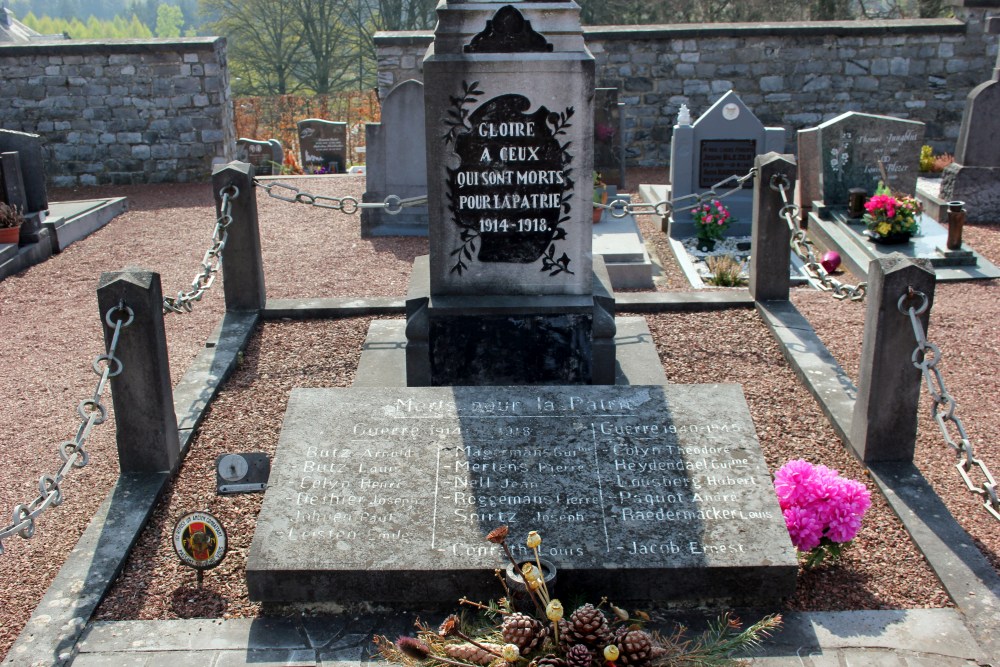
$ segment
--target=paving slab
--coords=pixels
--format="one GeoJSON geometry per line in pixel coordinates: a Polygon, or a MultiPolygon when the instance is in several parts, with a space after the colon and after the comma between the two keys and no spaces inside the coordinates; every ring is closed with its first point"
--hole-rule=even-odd
{"type": "Polygon", "coordinates": [[[51,232],[53,252],[59,253],[73,243],[82,239],[108,224],[116,217],[127,210],[128,206],[126,197],[113,197],[115,198],[50,202],[47,216],[43,224],[51,232]]]}

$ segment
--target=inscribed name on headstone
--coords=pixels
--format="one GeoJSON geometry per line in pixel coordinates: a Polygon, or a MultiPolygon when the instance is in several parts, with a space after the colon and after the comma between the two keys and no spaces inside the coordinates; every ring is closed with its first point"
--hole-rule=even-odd
{"type": "Polygon", "coordinates": [[[302,167],[306,173],[345,173],[347,154],[347,126],[345,122],[336,122],[319,119],[305,119],[297,123],[299,138],[302,167]]]}
{"type": "Polygon", "coordinates": [[[567,29],[578,18],[579,8],[569,2],[559,9],[537,9],[533,3],[449,3],[473,8],[459,12],[444,6],[435,37],[435,47],[424,63],[427,130],[431,274],[432,291],[436,294],[588,294],[591,290],[591,242],[593,142],[591,123],[594,85],[593,58],[586,49],[579,28],[567,29]],[[550,41],[543,31],[548,22],[558,27],[560,42],[550,41]]]}
{"type": "Polygon", "coordinates": [[[280,173],[284,158],[284,152],[279,140],[275,139],[264,141],[242,138],[236,142],[237,152],[236,159],[253,164],[255,175],[272,175],[280,173]]]}
{"type": "MultiPolygon", "coordinates": [[[[424,102],[424,84],[415,80],[408,80],[396,85],[381,102],[381,122],[366,124],[366,181],[365,202],[382,202],[391,194],[403,199],[427,195],[427,177],[424,102]]],[[[361,209],[362,237],[386,235],[427,235],[427,206],[406,208],[394,215],[377,208],[361,209]]]]}
{"type": "MultiPolygon", "coordinates": [[[[745,176],[753,166],[756,155],[771,152],[784,152],[784,128],[767,127],[750,111],[735,92],[729,91],[692,124],[675,125],[671,149],[671,195],[675,200],[693,194],[703,193],[734,176],[745,176]]],[[[726,197],[724,202],[734,219],[726,233],[730,235],[748,235],[752,221],[752,180],[747,180],[739,191],[726,197]]],[[[690,211],[673,212],[669,234],[675,238],[693,236],[695,232],[690,211]]],[[[734,180],[716,189],[720,194],[737,186],[734,180]]]]}
{"type": "Polygon", "coordinates": [[[819,152],[822,170],[820,174],[822,201],[827,207],[846,208],[850,188],[865,188],[872,196],[884,174],[888,179],[887,185],[895,192],[912,195],[915,191],[919,165],[919,156],[926,126],[921,122],[854,112],[848,112],[819,125],[819,152]]]}
{"type": "Polygon", "coordinates": [[[625,173],[623,149],[622,114],[618,103],[618,88],[597,88],[595,92],[594,113],[594,171],[598,172],[606,184],[616,185],[620,188],[625,188],[625,173]]]}
{"type": "Polygon", "coordinates": [[[559,585],[612,586],[617,599],[698,597],[707,598],[776,597],[793,591],[798,566],[741,389],[735,385],[669,385],[619,387],[478,387],[386,389],[295,389],[291,396],[248,561],[248,580],[251,599],[454,601],[458,596],[487,597],[493,590],[492,571],[504,563],[503,553],[484,536],[499,525],[510,525],[514,555],[529,556],[521,541],[530,529],[543,534],[541,554],[559,566],[559,585]]]}

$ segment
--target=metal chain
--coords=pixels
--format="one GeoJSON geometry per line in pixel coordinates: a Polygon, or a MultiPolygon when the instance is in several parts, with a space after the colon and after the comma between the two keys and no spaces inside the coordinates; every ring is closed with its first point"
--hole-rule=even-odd
{"type": "Polygon", "coordinates": [[[36,518],[48,508],[58,506],[63,499],[60,483],[71,469],[84,467],[89,462],[89,455],[84,449],[84,444],[93,427],[104,422],[107,417],[107,408],[102,404],[101,399],[109,379],[120,374],[124,366],[115,354],[121,330],[131,324],[134,318],[133,310],[122,301],[117,305],[109,309],[105,315],[104,321],[114,332],[107,353],[96,356],[92,363],[93,370],[99,377],[93,396],[80,402],[77,409],[81,421],[74,439],[59,444],[58,453],[64,464],[55,475],[46,474],[41,476],[38,483],[39,495],[27,504],[19,504],[13,510],[11,523],[0,530],[0,554],[4,553],[3,540],[16,534],[25,539],[30,539],[34,534],[36,518]]]}
{"type": "Polygon", "coordinates": [[[193,302],[200,301],[205,292],[211,288],[222,265],[222,255],[228,236],[227,229],[233,220],[231,213],[232,207],[231,202],[239,196],[239,190],[234,184],[220,190],[221,201],[220,213],[213,231],[212,240],[212,246],[206,251],[201,264],[202,270],[192,281],[190,290],[186,292],[178,292],[176,297],[163,297],[163,313],[184,313],[191,312],[193,308],[193,302]]]}
{"type": "Polygon", "coordinates": [[[783,205],[778,214],[784,219],[791,232],[790,247],[803,262],[810,284],[819,290],[831,292],[834,298],[841,300],[848,298],[852,301],[863,301],[867,292],[867,282],[862,282],[856,286],[842,282],[829,274],[816,257],[812,243],[807,237],[806,231],[799,228],[795,221],[800,213],[800,208],[789,201],[787,190],[790,185],[788,178],[782,174],[775,174],[771,176],[770,188],[781,193],[783,205]]]}
{"type": "Polygon", "coordinates": [[[279,181],[264,183],[255,179],[254,185],[263,189],[270,197],[283,201],[294,203],[300,203],[326,209],[337,210],[349,215],[355,214],[362,209],[383,209],[390,215],[397,215],[405,208],[423,205],[427,203],[427,195],[403,199],[396,195],[389,195],[381,202],[360,202],[355,198],[350,196],[342,197],[331,197],[312,194],[294,186],[279,181]]]}
{"type": "Polygon", "coordinates": [[[708,191],[686,195],[672,200],[664,200],[654,203],[637,202],[633,203],[621,199],[617,199],[608,204],[594,203],[594,208],[601,208],[609,210],[614,218],[622,218],[628,215],[657,215],[664,217],[673,212],[683,212],[693,210],[707,202],[724,199],[741,190],[744,184],[755,177],[756,169],[752,168],[742,176],[734,174],[713,185],[708,191]],[[727,190],[719,191],[733,183],[736,184],[727,190]],[[679,204],[690,200],[692,203],[681,206],[679,204]]]}
{"type": "Polygon", "coordinates": [[[1000,520],[1000,505],[995,480],[987,466],[976,457],[961,420],[955,413],[956,402],[946,389],[943,377],[937,366],[942,358],[942,352],[938,346],[928,341],[919,316],[927,310],[929,303],[928,297],[923,293],[912,288],[898,299],[897,307],[901,313],[909,317],[917,343],[912,355],[912,364],[921,371],[925,385],[933,401],[932,417],[937,424],[946,444],[957,452],[962,458],[955,466],[970,491],[984,498],[984,506],[996,519],[1000,520]],[[977,468],[985,480],[981,485],[975,486],[970,475],[977,468]],[[953,423],[959,439],[958,445],[949,433],[948,422],[953,423]]]}

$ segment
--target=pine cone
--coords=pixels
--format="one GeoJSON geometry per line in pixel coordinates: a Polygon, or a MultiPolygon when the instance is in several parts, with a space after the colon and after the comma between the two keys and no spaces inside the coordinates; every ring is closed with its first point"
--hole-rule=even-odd
{"type": "MultiPolygon", "coordinates": [[[[451,644],[446,645],[445,650],[446,654],[452,658],[480,665],[487,666],[492,662],[497,659],[497,655],[492,654],[485,650],[469,643],[451,644]]],[[[497,645],[486,643],[482,644],[500,653],[501,647],[497,645]]]]}
{"type": "Polygon", "coordinates": [[[593,659],[593,655],[588,647],[582,644],[577,644],[570,649],[566,655],[566,661],[567,667],[592,667],[593,659]]]}
{"type": "Polygon", "coordinates": [[[608,621],[601,610],[588,603],[580,607],[571,614],[569,618],[573,633],[577,639],[577,643],[584,643],[591,647],[603,647],[611,641],[611,631],[608,621]]]}
{"type": "Polygon", "coordinates": [[[631,630],[622,639],[619,645],[620,653],[619,661],[624,665],[631,667],[647,667],[651,662],[651,658],[653,645],[651,637],[647,632],[640,630],[631,630]]]}
{"type": "Polygon", "coordinates": [[[553,654],[549,654],[545,656],[537,659],[531,664],[535,667],[567,667],[567,664],[565,660],[553,654]]]}
{"type": "Polygon", "coordinates": [[[514,613],[507,616],[504,620],[501,630],[504,642],[516,645],[519,649],[523,657],[540,646],[548,635],[548,626],[540,621],[526,614],[520,613],[514,613]]]}

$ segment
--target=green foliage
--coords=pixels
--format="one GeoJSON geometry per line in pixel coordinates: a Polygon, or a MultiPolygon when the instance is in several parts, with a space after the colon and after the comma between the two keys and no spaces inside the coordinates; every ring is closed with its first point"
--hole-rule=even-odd
{"type": "Polygon", "coordinates": [[[29,13],[21,19],[24,24],[42,34],[66,34],[73,39],[114,39],[137,38],[152,38],[153,32],[133,15],[129,21],[120,16],[111,20],[102,20],[90,15],[85,23],[75,18],[71,20],[60,18],[53,18],[47,15],[36,17],[33,13],[29,13]]]}
{"type": "Polygon", "coordinates": [[[932,147],[928,145],[923,145],[921,148],[919,160],[919,170],[922,172],[930,172],[933,166],[934,160],[932,147]]]}
{"type": "Polygon", "coordinates": [[[179,7],[173,5],[161,4],[157,9],[157,16],[155,32],[157,37],[164,38],[169,38],[180,37],[184,19],[183,13],[179,7]]]}
{"type": "Polygon", "coordinates": [[[707,257],[706,263],[712,275],[705,282],[711,285],[722,287],[738,287],[747,284],[747,280],[742,274],[744,266],[730,255],[716,255],[707,257]]]}

